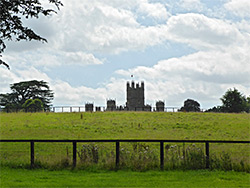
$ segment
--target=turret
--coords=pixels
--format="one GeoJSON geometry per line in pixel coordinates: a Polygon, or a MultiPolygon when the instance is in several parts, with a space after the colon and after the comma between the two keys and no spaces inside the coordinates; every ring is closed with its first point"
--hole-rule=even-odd
{"type": "Polygon", "coordinates": [[[133,80],[132,82],[132,86],[130,87],[135,88],[135,84],[133,80]]]}
{"type": "Polygon", "coordinates": [[[144,82],[142,80],[141,84],[141,88],[144,89],[144,82]]]}

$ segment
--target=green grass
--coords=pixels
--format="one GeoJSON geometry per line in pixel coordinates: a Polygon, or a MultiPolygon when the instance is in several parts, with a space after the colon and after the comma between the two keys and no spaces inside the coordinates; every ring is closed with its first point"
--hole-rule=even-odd
{"type": "MultiPolygon", "coordinates": [[[[204,144],[189,144],[165,143],[165,171],[159,171],[159,144],[143,143],[131,144],[121,143],[121,166],[123,170],[116,171],[108,169],[114,169],[115,161],[115,145],[111,143],[91,143],[82,144],[78,143],[77,150],[82,152],[82,162],[78,154],[77,168],[72,171],[72,143],[35,143],[35,156],[37,169],[28,170],[30,155],[29,143],[0,143],[0,187],[250,187],[250,173],[230,171],[189,170],[185,171],[175,170],[169,171],[169,169],[179,169],[181,154],[183,150],[204,149],[204,144]],[[92,161],[91,152],[84,155],[84,148],[98,147],[98,164],[92,161]]],[[[184,113],[158,113],[136,112],[101,112],[98,113],[0,113],[0,139],[7,139],[200,139],[223,140],[250,140],[250,114],[184,113]]],[[[210,144],[210,155],[219,158],[213,165],[221,166],[215,169],[230,170],[230,163],[237,164],[236,170],[249,172],[250,158],[250,145],[234,144],[210,144]]],[[[195,157],[198,153],[191,153],[190,156],[195,157]]]]}
{"type": "MultiPolygon", "coordinates": [[[[100,112],[96,113],[0,113],[1,122],[0,129],[0,135],[1,139],[188,139],[231,140],[250,140],[250,114],[234,114],[212,113],[164,113],[142,112],[100,112]]],[[[61,168],[66,167],[72,163],[72,143],[35,143],[35,157],[38,165],[47,166],[51,166],[61,168]]],[[[226,160],[239,164],[235,169],[249,169],[250,161],[250,146],[239,144],[210,144],[210,155],[223,161],[226,155],[223,153],[229,154],[230,158],[226,160]]],[[[14,166],[24,166],[29,164],[29,143],[0,143],[0,159],[1,165],[14,166]]],[[[141,168],[140,159],[142,156],[139,152],[145,152],[149,155],[144,159],[150,163],[147,169],[154,169],[159,167],[159,144],[149,144],[141,143],[143,147],[149,147],[149,150],[137,151],[135,155],[130,154],[135,152],[133,148],[133,144],[122,143],[120,148],[127,152],[122,157],[131,164],[133,157],[134,164],[141,168]]],[[[113,169],[114,159],[114,144],[108,143],[101,143],[99,144],[94,144],[98,149],[98,167],[106,169],[113,169]]],[[[165,155],[166,164],[170,161],[171,165],[165,168],[172,169],[173,162],[180,165],[177,159],[183,157],[179,154],[185,149],[192,146],[172,143],[165,143],[165,146],[174,149],[164,151],[172,154],[173,157],[165,155]]],[[[86,159],[82,165],[78,155],[78,165],[86,166],[86,159]]],[[[195,147],[203,149],[205,144],[196,144],[195,147]]],[[[78,143],[77,151],[80,151],[83,144],[78,143]]]]}
{"type": "Polygon", "coordinates": [[[67,170],[53,171],[43,170],[39,169],[35,170],[20,169],[2,168],[0,175],[0,187],[4,188],[5,187],[193,187],[223,187],[227,188],[240,187],[250,187],[250,174],[230,171],[230,172],[201,170],[193,171],[163,171],[165,172],[157,171],[138,172],[126,171],[86,171],[82,170],[72,171],[67,170]]]}
{"type": "Polygon", "coordinates": [[[10,114],[0,113],[1,126],[0,133],[1,139],[117,139],[136,139],[190,139],[211,139],[234,140],[250,140],[250,114],[236,114],[202,113],[166,113],[132,112],[99,112],[101,113],[8,113],[10,114]],[[81,114],[83,118],[81,120],[81,114]]]}

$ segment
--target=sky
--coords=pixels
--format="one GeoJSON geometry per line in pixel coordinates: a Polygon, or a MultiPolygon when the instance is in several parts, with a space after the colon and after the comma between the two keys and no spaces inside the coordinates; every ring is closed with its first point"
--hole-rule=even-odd
{"type": "MultiPolygon", "coordinates": [[[[7,46],[2,59],[10,65],[11,69],[7,70],[4,66],[0,66],[0,93],[10,92],[10,84],[22,81],[37,80],[45,80],[54,92],[53,106],[66,105],[83,105],[88,102],[93,102],[95,106],[105,106],[108,99],[115,99],[117,105],[125,105],[126,99],[126,82],[133,80],[137,82],[145,81],[145,103],[154,106],[157,100],[164,101],[166,107],[172,106],[181,107],[186,99],[192,99],[198,101],[204,110],[221,104],[221,98],[229,88],[236,88],[246,96],[250,96],[250,0],[244,0],[113,0],[62,0],[64,5],[57,14],[47,17],[42,16],[38,19],[23,20],[24,24],[30,27],[38,34],[47,39],[47,43],[35,41],[22,42],[6,41],[7,46]]],[[[42,0],[44,6],[49,8],[48,0],[42,0]]]]}

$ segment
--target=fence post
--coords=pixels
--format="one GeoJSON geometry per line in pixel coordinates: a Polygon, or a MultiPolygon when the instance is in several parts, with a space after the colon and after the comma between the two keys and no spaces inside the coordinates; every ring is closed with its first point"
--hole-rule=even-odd
{"type": "Polygon", "coordinates": [[[209,142],[205,142],[206,158],[206,168],[208,169],[210,165],[209,156],[209,142]]]}
{"type": "Polygon", "coordinates": [[[116,169],[120,168],[119,167],[119,162],[120,156],[119,158],[120,152],[118,151],[120,151],[119,147],[120,147],[118,140],[116,143],[116,169]]]}
{"type": "Polygon", "coordinates": [[[164,143],[162,140],[160,143],[160,166],[161,170],[164,170],[164,143]]]}
{"type": "Polygon", "coordinates": [[[76,167],[76,158],[77,146],[77,142],[75,141],[73,141],[73,167],[76,167]]]}
{"type": "Polygon", "coordinates": [[[30,153],[31,151],[30,155],[31,165],[30,163],[32,169],[34,166],[34,141],[31,141],[30,144],[30,153]]]}

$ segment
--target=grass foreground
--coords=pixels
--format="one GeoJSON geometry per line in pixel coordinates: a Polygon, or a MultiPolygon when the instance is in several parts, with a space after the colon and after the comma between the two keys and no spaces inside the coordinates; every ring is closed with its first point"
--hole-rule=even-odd
{"type": "MultiPolygon", "coordinates": [[[[188,140],[192,139],[213,140],[250,140],[250,114],[199,113],[143,112],[107,112],[85,113],[0,113],[0,135],[1,139],[111,139],[181,139],[188,140]]],[[[250,144],[210,144],[210,156],[212,169],[245,171],[250,172],[250,144]]],[[[122,169],[141,170],[150,170],[159,169],[159,143],[122,143],[120,159],[122,169]]],[[[165,169],[204,169],[204,144],[165,143],[165,169]]],[[[114,169],[115,160],[114,149],[114,144],[110,143],[89,143],[84,144],[78,143],[77,148],[77,166],[82,169],[97,165],[99,169],[107,170],[114,169]]],[[[72,143],[35,143],[35,161],[38,167],[57,170],[70,167],[72,163],[72,143]]],[[[29,158],[30,152],[29,143],[0,143],[0,165],[11,167],[23,167],[29,165],[29,158]]]]}
{"type": "MultiPolygon", "coordinates": [[[[250,176],[249,172],[250,152],[249,145],[236,144],[232,145],[224,144],[210,144],[211,156],[219,158],[212,163],[220,167],[212,168],[221,170],[180,170],[179,165],[188,162],[183,159],[183,151],[189,151],[192,163],[195,156],[201,163],[204,156],[204,151],[200,151],[205,145],[189,145],[165,143],[165,171],[159,171],[159,145],[140,143],[131,145],[127,144],[121,144],[121,161],[124,168],[118,171],[112,170],[115,163],[114,150],[114,144],[78,144],[77,149],[78,153],[77,157],[78,162],[76,170],[71,170],[72,158],[72,144],[35,143],[35,158],[39,168],[28,169],[30,153],[29,143],[0,143],[0,187],[100,187],[250,187],[250,176]],[[233,171],[230,165],[236,163],[239,172],[233,171]],[[98,161],[93,161],[94,155],[98,161]]],[[[7,139],[184,139],[221,140],[250,140],[250,114],[227,114],[205,113],[158,113],[136,112],[102,112],[98,113],[0,113],[0,139],[7,139]]],[[[195,166],[190,169],[200,169],[196,161],[195,166]]]]}
{"type": "Polygon", "coordinates": [[[70,171],[68,170],[52,171],[40,169],[31,170],[25,169],[16,169],[5,167],[1,169],[0,178],[0,188],[9,187],[193,187],[223,187],[227,188],[240,187],[250,187],[250,174],[241,172],[227,171],[228,172],[220,171],[199,170],[193,171],[148,171],[144,172],[122,171],[96,171],[74,170],[70,171]]]}

